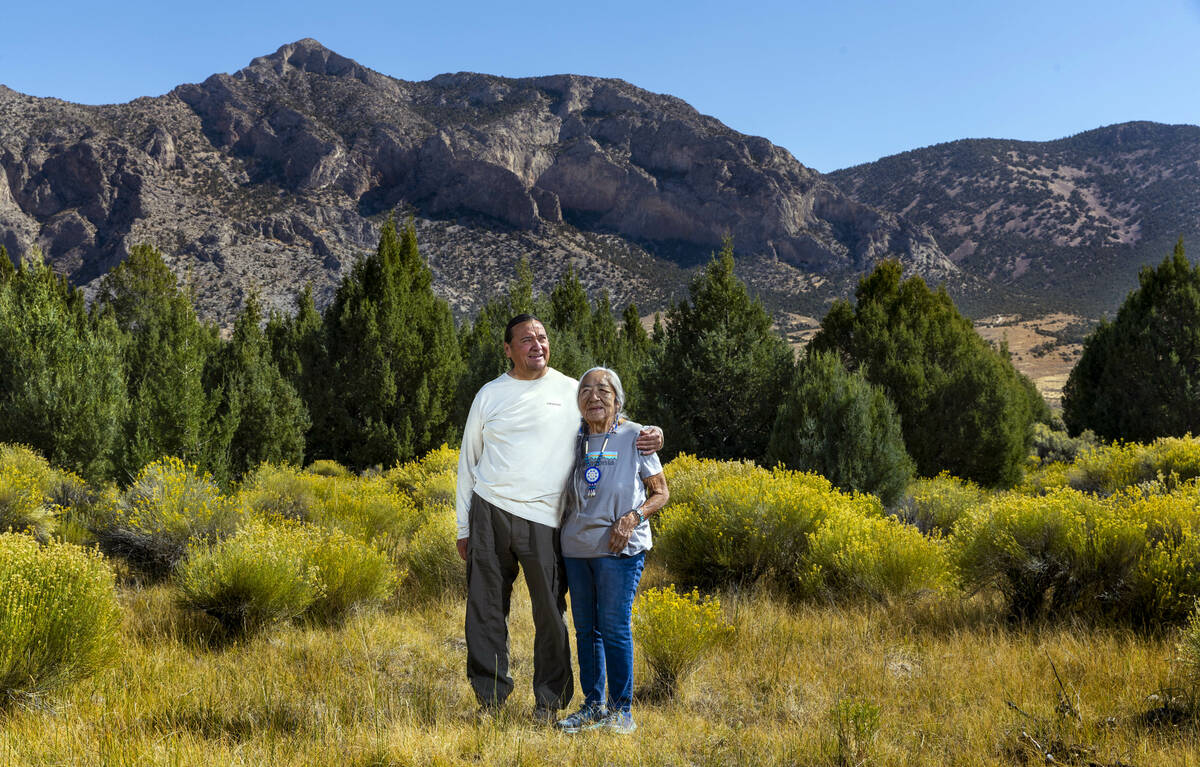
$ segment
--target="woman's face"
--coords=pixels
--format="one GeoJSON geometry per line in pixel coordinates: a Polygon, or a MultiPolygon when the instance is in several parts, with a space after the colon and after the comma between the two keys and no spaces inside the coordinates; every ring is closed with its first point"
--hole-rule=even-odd
{"type": "Polygon", "coordinates": [[[610,384],[606,373],[602,371],[592,371],[581,381],[578,392],[578,406],[584,420],[593,431],[603,431],[610,428],[617,412],[617,407],[615,391],[610,384]]]}

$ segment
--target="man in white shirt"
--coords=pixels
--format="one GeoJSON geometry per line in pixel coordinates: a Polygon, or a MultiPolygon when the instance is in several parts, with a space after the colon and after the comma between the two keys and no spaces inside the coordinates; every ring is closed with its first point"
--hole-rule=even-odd
{"type": "MultiPolygon", "coordinates": [[[[464,428],[458,471],[456,502],[459,554],[467,563],[468,594],[465,627],[468,654],[466,674],[483,709],[498,707],[512,691],[513,681],[509,675],[507,622],[512,586],[519,570],[523,568],[535,623],[534,670],[535,718],[553,723],[557,709],[567,706],[574,690],[565,615],[566,584],[558,538],[562,494],[574,460],[574,441],[581,420],[575,400],[578,382],[549,367],[550,346],[543,324],[530,314],[515,316],[506,326],[504,350],[513,368],[478,390],[464,428]]],[[[638,437],[638,449],[649,453],[662,447],[662,431],[652,426],[638,437]]]]}

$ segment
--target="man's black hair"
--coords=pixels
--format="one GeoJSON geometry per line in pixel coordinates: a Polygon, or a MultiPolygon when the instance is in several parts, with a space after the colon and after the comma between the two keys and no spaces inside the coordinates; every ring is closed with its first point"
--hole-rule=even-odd
{"type": "Polygon", "coordinates": [[[509,320],[506,326],[504,340],[505,343],[511,343],[512,339],[512,329],[516,326],[529,321],[536,321],[541,323],[540,319],[531,314],[526,313],[522,313],[509,320]]]}

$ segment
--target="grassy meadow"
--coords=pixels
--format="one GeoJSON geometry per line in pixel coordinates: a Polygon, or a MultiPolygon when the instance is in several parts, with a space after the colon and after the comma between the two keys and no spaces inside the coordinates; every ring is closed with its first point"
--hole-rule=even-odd
{"type": "MultiPolygon", "coordinates": [[[[728,765],[1006,765],[1011,764],[1200,765],[1196,712],[1200,673],[1200,622],[1189,628],[1179,606],[1196,598],[1200,441],[1093,449],[1068,460],[1033,462],[1025,486],[1006,493],[986,491],[948,477],[917,481],[898,509],[885,510],[872,497],[841,493],[819,477],[681,457],[667,467],[674,500],[657,523],[658,545],[641,587],[640,615],[679,618],[678,608],[644,601],[656,587],[697,585],[719,601],[720,636],[671,693],[651,686],[647,631],[683,631],[679,620],[637,633],[636,733],[562,735],[531,721],[532,625],[523,586],[516,590],[510,622],[515,693],[497,717],[480,719],[464,672],[463,605],[453,549],[453,450],[371,477],[355,478],[328,464],[302,470],[266,466],[227,494],[166,463],[128,487],[84,492],[72,478],[15,449],[0,450],[0,474],[27,478],[0,487],[0,507],[38,521],[27,530],[107,551],[102,564],[114,573],[120,619],[109,637],[112,656],[55,690],[26,692],[14,681],[0,715],[0,763],[19,765],[728,765]],[[270,556],[237,557],[294,545],[307,591],[282,588],[270,556]],[[278,610],[242,610],[255,597],[278,610]],[[1052,578],[1023,582],[1021,572],[1051,573],[1052,578]],[[337,531],[295,537],[295,529],[337,531]],[[389,572],[375,576],[380,555],[389,572]],[[40,491],[46,507],[27,501],[40,491]]],[[[17,663],[6,646],[0,663],[17,663]]]]}

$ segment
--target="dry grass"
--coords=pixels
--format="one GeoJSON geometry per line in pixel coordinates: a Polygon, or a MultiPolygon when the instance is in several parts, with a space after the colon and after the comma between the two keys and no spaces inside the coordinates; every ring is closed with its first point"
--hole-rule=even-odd
{"type": "MultiPolygon", "coordinates": [[[[995,608],[983,599],[866,607],[791,606],[762,595],[724,595],[725,611],[738,628],[737,638],[689,678],[678,701],[634,704],[639,730],[627,737],[588,733],[566,737],[529,721],[532,629],[527,598],[519,588],[513,607],[512,645],[517,691],[498,718],[478,723],[463,671],[462,604],[453,600],[408,606],[399,611],[355,615],[340,629],[295,626],[219,648],[204,643],[205,623],[176,607],[168,585],[125,592],[124,647],[119,665],[36,709],[16,708],[0,715],[0,763],[27,765],[558,765],[842,765],[986,765],[1046,763],[1034,744],[1053,750],[1057,762],[1108,765],[1199,765],[1197,731],[1139,725],[1138,714],[1151,707],[1146,697],[1164,684],[1174,648],[1171,637],[1147,638],[1126,631],[1069,626],[1012,630],[995,618],[995,608]],[[829,711],[843,700],[866,701],[879,708],[878,733],[857,753],[839,751],[829,711]]],[[[652,567],[646,585],[661,583],[666,576],[652,567]]]]}

